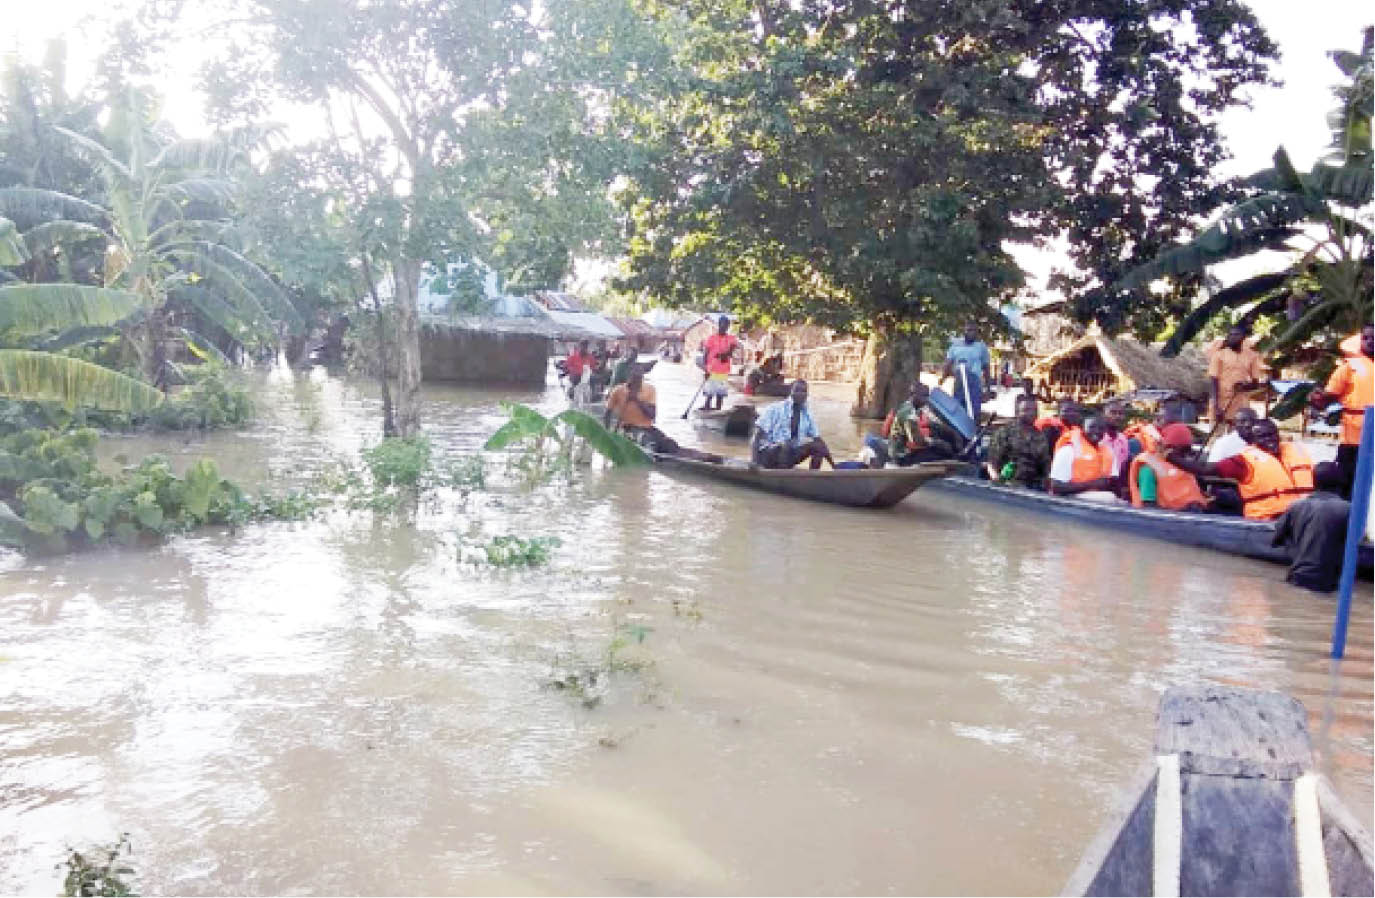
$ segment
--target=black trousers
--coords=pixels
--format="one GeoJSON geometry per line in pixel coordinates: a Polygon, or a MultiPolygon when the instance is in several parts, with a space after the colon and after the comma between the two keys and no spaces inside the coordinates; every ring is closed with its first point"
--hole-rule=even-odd
{"type": "Polygon", "coordinates": [[[1343,498],[1350,500],[1355,481],[1359,449],[1359,445],[1349,444],[1343,444],[1338,447],[1335,460],[1341,472],[1344,482],[1341,493],[1343,498]]]}

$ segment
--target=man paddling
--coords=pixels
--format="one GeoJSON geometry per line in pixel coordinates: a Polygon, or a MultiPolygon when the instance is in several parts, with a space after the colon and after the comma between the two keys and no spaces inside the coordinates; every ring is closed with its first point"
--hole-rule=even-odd
{"type": "Polygon", "coordinates": [[[739,346],[739,340],[729,332],[731,322],[728,316],[722,314],[718,320],[718,330],[704,341],[703,348],[704,357],[703,362],[707,378],[702,391],[704,396],[703,411],[714,409],[720,410],[729,391],[728,379],[731,369],[731,360],[733,354],[739,346]]]}
{"type": "Polygon", "coordinates": [[[751,446],[752,461],[763,468],[786,469],[794,467],[804,460],[810,460],[810,469],[817,470],[825,460],[834,468],[835,464],[829,449],[821,438],[807,403],[808,387],[806,380],[799,379],[793,382],[787,399],[767,407],[757,420],[751,446]]]}

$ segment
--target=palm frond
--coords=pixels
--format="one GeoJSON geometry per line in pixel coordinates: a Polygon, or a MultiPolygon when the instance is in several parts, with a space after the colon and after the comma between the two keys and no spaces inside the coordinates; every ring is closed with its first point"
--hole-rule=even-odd
{"type": "Polygon", "coordinates": [[[235,192],[234,185],[227,180],[212,178],[190,178],[162,186],[161,191],[182,205],[192,202],[196,202],[219,206],[227,206],[232,200],[235,192]]]}
{"type": "MultiPolygon", "coordinates": [[[[1168,249],[1154,259],[1130,270],[1113,288],[1131,292],[1159,279],[1201,273],[1210,265],[1252,254],[1262,249],[1282,250],[1300,231],[1291,225],[1306,216],[1306,203],[1301,197],[1292,197],[1293,203],[1277,202],[1272,205],[1257,198],[1232,209],[1218,222],[1188,243],[1168,249]],[[1273,217],[1266,217],[1267,212],[1273,213],[1273,217]]],[[[1268,199],[1283,200],[1285,195],[1267,194],[1268,199]]]]}
{"type": "Polygon", "coordinates": [[[1369,159],[1353,161],[1343,165],[1333,165],[1319,161],[1315,163],[1306,179],[1311,187],[1327,197],[1349,207],[1359,208],[1372,202],[1372,169],[1369,159]]]}
{"type": "Polygon", "coordinates": [[[207,338],[186,328],[176,328],[175,332],[183,341],[190,351],[203,362],[210,363],[216,363],[227,366],[232,366],[231,360],[226,356],[207,338]]]}
{"type": "Polygon", "coordinates": [[[565,423],[594,450],[609,460],[616,467],[641,465],[649,463],[649,457],[640,446],[620,434],[609,431],[602,423],[586,413],[575,409],[568,409],[555,416],[552,420],[557,423],[565,423]]]}
{"type": "Polygon", "coordinates": [[[0,187],[0,213],[10,218],[33,224],[54,219],[64,219],[91,222],[102,221],[106,216],[106,211],[101,207],[74,196],[57,191],[26,187],[0,187]]]}
{"type": "Polygon", "coordinates": [[[133,176],[128,166],[115,157],[109,148],[95,140],[60,126],[53,126],[53,130],[71,142],[79,154],[105,169],[109,177],[127,182],[132,181],[133,176]]]}
{"type": "Polygon", "coordinates": [[[219,244],[201,241],[195,244],[196,254],[206,258],[232,273],[259,298],[260,302],[274,314],[275,319],[285,324],[292,334],[301,334],[305,328],[305,322],[283,289],[279,286],[256,264],[228,247],[219,244]]]}
{"type": "Polygon", "coordinates": [[[280,135],[283,131],[282,126],[270,125],[266,126],[248,126],[210,138],[177,140],[165,147],[149,162],[149,167],[155,169],[185,169],[221,172],[229,170],[238,162],[247,160],[252,150],[266,144],[269,139],[280,135]]]}
{"type": "Polygon", "coordinates": [[[75,327],[113,325],[127,318],[141,307],[139,296],[131,292],[99,287],[60,283],[56,284],[23,284],[0,286],[0,331],[11,330],[27,335],[37,335],[52,330],[75,327]]]}
{"type": "Polygon", "coordinates": [[[16,266],[21,265],[28,261],[30,254],[25,243],[13,221],[7,218],[0,217],[0,266],[16,266]]]}
{"type": "Polygon", "coordinates": [[[1242,306],[1286,285],[1291,275],[1290,271],[1253,277],[1217,292],[1191,311],[1180,323],[1167,340],[1161,350],[1162,357],[1169,358],[1175,357],[1188,342],[1214,318],[1225,310],[1242,306]]]}
{"type": "Polygon", "coordinates": [[[1277,354],[1303,343],[1334,319],[1340,313],[1340,305],[1335,302],[1320,302],[1305,312],[1300,318],[1284,331],[1270,340],[1263,342],[1261,347],[1268,354],[1277,354]]]}
{"type": "Polygon", "coordinates": [[[83,407],[130,413],[145,412],[158,405],[163,399],[161,392],[146,383],[92,363],[62,355],[26,350],[0,349],[0,396],[26,401],[57,401],[71,408],[83,407]]]}
{"type": "Polygon", "coordinates": [[[23,233],[23,238],[31,255],[38,255],[59,246],[72,246],[80,243],[97,240],[108,241],[108,235],[100,228],[84,222],[65,220],[55,220],[38,225],[23,233]]]}

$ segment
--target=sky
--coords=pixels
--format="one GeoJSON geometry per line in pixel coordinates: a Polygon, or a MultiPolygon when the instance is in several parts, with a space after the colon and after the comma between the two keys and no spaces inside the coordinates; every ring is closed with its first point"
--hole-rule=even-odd
{"type": "MultiPolygon", "coordinates": [[[[1337,44],[1358,51],[1360,28],[1375,21],[1375,6],[1361,0],[1248,0],[1282,54],[1274,72],[1283,83],[1281,87],[1252,89],[1250,108],[1236,108],[1223,115],[1220,127],[1233,158],[1223,166],[1220,175],[1243,175],[1268,167],[1276,147],[1283,143],[1299,170],[1305,170],[1325,152],[1328,132],[1325,117],[1332,104],[1330,89],[1340,75],[1325,54],[1337,44]]],[[[99,47],[100,23],[113,21],[139,4],[139,0],[0,0],[0,18],[9,34],[0,38],[0,54],[14,52],[31,61],[41,60],[49,39],[60,36],[67,37],[69,80],[73,89],[91,77],[99,47]]],[[[198,42],[190,40],[171,49],[166,80],[159,86],[164,95],[164,116],[183,136],[201,136],[209,132],[202,110],[202,99],[194,89],[195,71],[201,60],[198,42]]],[[[1060,257],[1053,251],[1026,250],[1015,253],[1037,285],[1060,257]]],[[[1225,284],[1254,272],[1235,269],[1216,272],[1225,284]]],[[[186,0],[193,16],[196,7],[215,8],[214,0],[186,0]]],[[[315,135],[291,135],[303,140],[315,135]]]]}

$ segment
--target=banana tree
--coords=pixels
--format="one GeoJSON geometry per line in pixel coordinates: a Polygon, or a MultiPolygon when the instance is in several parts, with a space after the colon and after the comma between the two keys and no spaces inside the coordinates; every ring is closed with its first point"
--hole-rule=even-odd
{"type": "Polygon", "coordinates": [[[518,403],[502,403],[511,418],[489,437],[483,448],[489,451],[502,449],[513,444],[525,444],[539,464],[547,457],[567,462],[572,456],[575,438],[580,438],[595,451],[617,467],[647,464],[650,458],[637,444],[620,434],[608,430],[592,416],[574,409],[568,409],[552,417],[547,417],[525,405],[518,403]]]}
{"type": "MultiPolygon", "coordinates": [[[[141,372],[150,383],[165,389],[171,367],[165,351],[169,341],[182,340],[199,357],[219,355],[214,342],[194,326],[206,321],[240,344],[276,346],[282,332],[301,333],[305,324],[286,294],[263,270],[230,246],[231,230],[227,212],[234,188],[230,170],[262,134],[241,132],[222,139],[160,142],[146,125],[145,99],[131,92],[124,117],[123,154],[92,138],[55,126],[51,130],[101,171],[107,191],[104,205],[57,191],[20,186],[0,187],[0,265],[16,267],[46,254],[60,256],[82,249],[98,253],[102,261],[101,284],[80,289],[74,283],[8,284],[0,287],[0,320],[47,321],[53,333],[92,327],[92,335],[119,333],[136,355],[141,372]]],[[[59,356],[50,363],[59,367],[71,360],[59,356]]]]}
{"type": "Polygon", "coordinates": [[[1255,195],[1223,212],[1215,223],[1186,244],[1172,248],[1154,260],[1129,272],[1117,285],[1120,290],[1136,291],[1159,279],[1199,273],[1220,262],[1249,256],[1265,249],[1291,253],[1290,263],[1280,272],[1254,276],[1213,294],[1181,321],[1167,341],[1162,354],[1172,357],[1214,317],[1242,309],[1245,323],[1269,316],[1279,325],[1262,347],[1281,356],[1326,331],[1346,333],[1368,320],[1375,246],[1372,240],[1372,176],[1371,129],[1372,29],[1366,28],[1361,54],[1339,51],[1330,54],[1347,80],[1335,90],[1339,103],[1328,118],[1333,131],[1332,152],[1305,173],[1298,172],[1282,146],[1274,155],[1273,166],[1245,180],[1255,195]]]}

